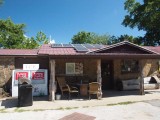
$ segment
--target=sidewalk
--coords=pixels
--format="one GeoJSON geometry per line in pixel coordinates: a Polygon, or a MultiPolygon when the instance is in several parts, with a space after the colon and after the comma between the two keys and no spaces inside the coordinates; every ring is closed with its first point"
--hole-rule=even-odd
{"type": "MultiPolygon", "coordinates": [[[[139,92],[137,91],[106,91],[103,96],[102,100],[93,99],[89,100],[87,99],[89,98],[83,99],[63,100],[56,100],[53,102],[47,100],[47,98],[36,98],[33,102],[33,106],[25,107],[20,108],[20,109],[27,110],[45,110],[62,109],[80,108],[99,106],[105,106],[110,104],[114,104],[124,102],[130,102],[143,101],[156,99],[160,99],[160,91],[159,89],[157,90],[153,90],[145,91],[145,95],[139,95],[139,92]]],[[[0,110],[6,108],[5,111],[10,112],[16,111],[14,110],[17,109],[17,102],[18,102],[17,98],[6,98],[0,100],[0,110]]]]}

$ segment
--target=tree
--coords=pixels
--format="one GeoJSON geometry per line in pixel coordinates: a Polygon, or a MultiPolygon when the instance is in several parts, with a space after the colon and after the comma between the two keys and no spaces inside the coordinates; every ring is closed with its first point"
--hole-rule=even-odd
{"type": "Polygon", "coordinates": [[[143,4],[139,4],[141,3],[134,1],[136,0],[128,0],[124,3],[125,7],[124,5],[125,11],[126,9],[128,13],[125,17],[122,23],[125,27],[129,26],[131,28],[138,27],[138,30],[142,30],[146,31],[146,33],[144,37],[142,39],[143,44],[146,45],[155,45],[160,44],[160,22],[159,24],[160,16],[160,0],[143,0],[143,4]]]}
{"type": "MultiPolygon", "coordinates": [[[[32,37],[30,38],[26,38],[21,45],[21,47],[19,48],[24,49],[34,49],[39,47],[39,45],[35,39],[36,38],[32,37]]],[[[18,47],[17,46],[17,48],[18,48],[18,47]]]]}
{"type": "Polygon", "coordinates": [[[49,39],[46,37],[45,32],[44,34],[41,30],[40,32],[38,32],[36,36],[36,40],[39,45],[46,44],[50,43],[49,42],[49,39]]]}
{"type": "Polygon", "coordinates": [[[120,37],[112,36],[110,39],[110,44],[113,44],[121,42],[126,40],[127,41],[128,41],[135,44],[142,45],[142,38],[140,37],[135,37],[125,34],[123,35],[118,36],[120,37]]]}
{"type": "Polygon", "coordinates": [[[89,43],[89,42],[91,38],[91,32],[79,31],[81,32],[79,32],[75,35],[73,36],[72,41],[73,44],[80,44],[85,43],[89,43]]]}
{"type": "Polygon", "coordinates": [[[40,31],[40,32],[37,33],[35,39],[34,37],[28,38],[26,37],[23,41],[23,43],[22,43],[20,48],[27,49],[33,49],[38,48],[43,44],[48,44],[49,40],[46,36],[45,33],[44,33],[40,31]]]}
{"type": "Polygon", "coordinates": [[[72,41],[73,44],[81,44],[85,43],[96,44],[108,44],[110,36],[106,34],[102,35],[99,35],[95,33],[91,32],[88,32],[82,31],[80,32],[79,32],[75,35],[73,36],[72,41]]]}
{"type": "Polygon", "coordinates": [[[49,43],[49,39],[46,37],[45,33],[44,33],[41,31],[37,33],[35,39],[34,37],[28,38],[26,36],[26,38],[23,42],[21,46],[21,48],[30,49],[38,48],[43,44],[48,44],[49,43]]]}
{"type": "Polygon", "coordinates": [[[0,42],[4,48],[20,48],[22,43],[23,43],[24,38],[25,39],[24,35],[25,31],[24,32],[25,25],[23,24],[14,24],[10,18],[6,19],[8,20],[0,20],[0,42]]]}
{"type": "Polygon", "coordinates": [[[37,48],[43,44],[47,44],[49,41],[49,40],[44,33],[40,31],[40,33],[39,31],[34,39],[34,37],[28,38],[24,36],[25,32],[24,30],[25,26],[25,24],[17,24],[13,23],[13,21],[9,18],[6,20],[0,20],[0,47],[9,48],[9,49],[11,48],[28,49],[32,49],[37,48]]]}
{"type": "Polygon", "coordinates": [[[2,5],[4,1],[2,0],[0,0],[0,5],[2,5]]]}
{"type": "Polygon", "coordinates": [[[110,36],[107,34],[100,35],[95,33],[92,33],[91,36],[92,39],[90,39],[90,43],[93,44],[101,44],[105,45],[109,44],[109,42],[110,36]]]}

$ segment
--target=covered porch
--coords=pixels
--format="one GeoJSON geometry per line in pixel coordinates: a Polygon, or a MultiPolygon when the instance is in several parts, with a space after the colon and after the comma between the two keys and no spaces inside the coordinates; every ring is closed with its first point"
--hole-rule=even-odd
{"type": "Polygon", "coordinates": [[[88,84],[92,82],[98,82],[101,84],[102,90],[105,94],[103,92],[103,97],[107,97],[106,93],[108,93],[105,91],[115,90],[119,90],[118,85],[119,82],[125,80],[135,79],[139,80],[141,88],[140,88],[136,90],[138,94],[144,94],[143,83],[142,78],[144,77],[156,75],[159,73],[158,70],[159,66],[158,65],[158,59],[135,59],[135,55],[132,59],[132,57],[123,59],[121,58],[112,59],[108,59],[103,57],[103,59],[94,58],[90,59],[84,58],[79,59],[73,58],[67,59],[69,58],[57,59],[50,59],[50,76],[49,93],[50,91],[49,98],[51,100],[55,100],[55,94],[61,94],[57,81],[57,77],[64,77],[65,79],[69,85],[73,85],[79,88],[80,97],[77,98],[87,98],[88,100],[88,84]],[[68,71],[67,67],[72,67],[76,70],[70,71],[75,73],[69,74],[67,73],[68,71]],[[87,88],[81,88],[79,87],[84,85],[87,85],[87,88]],[[126,68],[123,67],[125,66],[126,68]]]}
{"type": "MultiPolygon", "coordinates": [[[[57,76],[61,76],[65,77],[65,78],[68,83],[75,84],[83,83],[88,84],[91,82],[97,82],[101,84],[102,91],[103,90],[117,90],[117,83],[121,81],[133,79],[137,79],[139,82],[139,86],[138,90],[140,95],[144,95],[144,85],[143,78],[146,77],[155,75],[159,75],[159,60],[160,58],[158,53],[152,51],[128,42],[124,42],[117,44],[101,49],[84,54],[68,55],[54,56],[50,56],[50,72],[49,91],[50,95],[49,96],[50,100],[55,100],[55,95],[58,89],[58,86],[56,80],[57,76]]],[[[85,91],[81,92],[82,93],[85,91]]]]}
{"type": "Polygon", "coordinates": [[[94,82],[102,83],[101,82],[101,60],[96,58],[92,59],[83,58],[77,59],[79,58],[65,58],[61,59],[59,58],[57,59],[50,59],[50,66],[51,70],[50,77],[50,83],[53,83],[48,85],[50,85],[49,90],[51,94],[51,90],[52,92],[52,97],[50,93],[50,95],[49,99],[51,100],[55,100],[55,94],[61,94],[61,92],[57,81],[57,77],[64,77],[68,85],[74,86],[78,88],[79,89],[79,93],[82,98],[87,97],[88,97],[88,87],[89,83],[94,82]]]}

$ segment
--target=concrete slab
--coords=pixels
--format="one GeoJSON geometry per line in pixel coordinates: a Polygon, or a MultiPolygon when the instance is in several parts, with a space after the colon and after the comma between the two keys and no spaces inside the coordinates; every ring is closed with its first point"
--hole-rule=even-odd
{"type": "MultiPolygon", "coordinates": [[[[88,97],[84,99],[76,98],[78,99],[66,100],[57,100],[53,102],[50,101],[49,102],[47,97],[40,97],[34,98],[33,105],[34,106],[23,107],[19,109],[28,110],[45,110],[62,109],[80,108],[92,107],[97,106],[105,106],[110,104],[114,104],[124,102],[134,102],[152,100],[160,100],[160,91],[159,89],[157,90],[149,90],[144,92],[147,94],[143,95],[139,95],[139,92],[137,91],[105,91],[101,100],[93,99],[89,100],[88,97]]],[[[6,110],[11,112],[17,109],[17,105],[18,101],[17,98],[5,98],[0,100],[0,109],[2,109],[6,108],[6,110]]]]}

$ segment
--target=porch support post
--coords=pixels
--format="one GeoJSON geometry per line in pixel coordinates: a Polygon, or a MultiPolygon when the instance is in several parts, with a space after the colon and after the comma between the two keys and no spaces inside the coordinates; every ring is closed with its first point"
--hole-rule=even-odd
{"type": "Polygon", "coordinates": [[[140,63],[140,95],[145,95],[144,88],[144,80],[143,67],[143,60],[141,60],[140,63]]]}
{"type": "Polygon", "coordinates": [[[56,86],[55,79],[55,60],[52,60],[51,58],[50,63],[50,76],[49,89],[49,99],[50,101],[54,101],[55,99],[56,86]]]}
{"type": "Polygon", "coordinates": [[[99,95],[99,98],[97,99],[101,99],[102,97],[102,84],[101,71],[101,59],[98,59],[97,62],[97,81],[100,85],[100,91],[101,91],[99,95]]]}
{"type": "Polygon", "coordinates": [[[98,81],[101,85],[102,84],[101,71],[101,60],[99,58],[97,61],[97,83],[98,81]]]}

